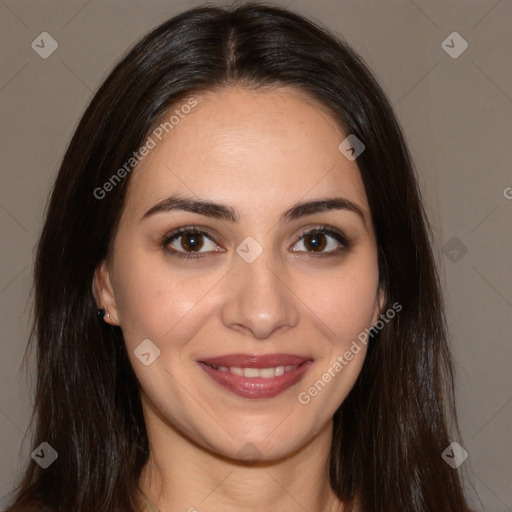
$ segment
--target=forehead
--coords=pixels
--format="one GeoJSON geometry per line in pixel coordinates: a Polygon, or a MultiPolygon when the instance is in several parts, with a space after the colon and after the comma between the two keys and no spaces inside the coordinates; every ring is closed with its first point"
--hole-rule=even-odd
{"type": "Polygon", "coordinates": [[[185,114],[179,107],[188,101],[172,106],[164,122],[177,110],[182,114],[174,117],[172,127],[147,155],[132,176],[126,201],[137,210],[176,192],[231,204],[280,207],[304,198],[339,195],[358,202],[363,208],[367,208],[366,196],[356,161],[349,161],[337,148],[346,136],[325,107],[303,92],[290,87],[252,90],[236,87],[232,87],[192,96],[198,103],[185,114]]]}

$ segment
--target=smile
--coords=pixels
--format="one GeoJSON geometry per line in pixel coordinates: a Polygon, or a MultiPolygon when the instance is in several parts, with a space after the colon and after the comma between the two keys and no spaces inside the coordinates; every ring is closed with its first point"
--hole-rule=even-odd
{"type": "Polygon", "coordinates": [[[241,397],[254,399],[271,398],[280,394],[300,381],[313,363],[311,358],[285,354],[273,354],[260,356],[240,354],[235,354],[224,356],[197,361],[209,377],[224,389],[241,397]]]}
{"type": "Polygon", "coordinates": [[[285,372],[289,372],[297,369],[298,365],[289,365],[285,366],[281,365],[280,366],[267,368],[260,368],[262,369],[248,367],[244,368],[239,367],[211,366],[214,369],[223,372],[229,372],[239,376],[243,376],[249,378],[261,377],[262,378],[271,378],[284,375],[285,372]]]}

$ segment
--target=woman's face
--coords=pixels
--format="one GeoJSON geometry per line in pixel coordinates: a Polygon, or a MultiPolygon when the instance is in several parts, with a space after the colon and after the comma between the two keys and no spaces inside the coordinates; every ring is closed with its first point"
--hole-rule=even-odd
{"type": "Polygon", "coordinates": [[[292,453],[329,426],[332,416],[352,388],[361,369],[366,352],[365,345],[359,342],[360,351],[350,350],[354,340],[380,316],[383,296],[378,287],[377,251],[367,199],[356,162],[348,160],[337,147],[347,137],[320,106],[297,90],[283,87],[270,91],[229,88],[195,97],[197,105],[179,119],[167,136],[158,142],[131,176],[124,210],[115,239],[111,259],[96,273],[100,300],[111,316],[108,321],[122,327],[129,355],[140,385],[147,420],[188,438],[204,448],[224,456],[243,459],[247,455],[270,460],[292,453]],[[354,357],[344,357],[348,350],[354,357]]]}

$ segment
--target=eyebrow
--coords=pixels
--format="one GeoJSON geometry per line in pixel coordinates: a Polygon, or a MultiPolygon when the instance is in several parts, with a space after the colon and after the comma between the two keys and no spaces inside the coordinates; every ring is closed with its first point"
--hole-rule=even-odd
{"type": "MultiPolygon", "coordinates": [[[[190,198],[177,195],[172,195],[153,206],[141,217],[140,222],[154,215],[174,211],[184,211],[194,213],[221,220],[238,223],[240,219],[238,212],[230,206],[218,203],[190,198]]],[[[339,197],[335,197],[298,203],[294,205],[282,214],[279,221],[287,223],[300,218],[317,213],[333,210],[343,210],[358,214],[367,230],[365,215],[363,209],[355,203],[347,199],[339,197]]]]}

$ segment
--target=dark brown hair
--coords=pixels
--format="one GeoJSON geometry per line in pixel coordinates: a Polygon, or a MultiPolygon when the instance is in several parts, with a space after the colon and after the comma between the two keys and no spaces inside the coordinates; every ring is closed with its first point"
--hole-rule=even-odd
{"type": "Polygon", "coordinates": [[[35,261],[35,314],[31,344],[37,347],[37,380],[35,398],[33,447],[47,441],[58,453],[58,460],[45,470],[31,460],[14,494],[9,512],[25,511],[36,505],[37,510],[85,512],[128,512],[137,510],[139,475],[148,458],[148,443],[136,379],[128,358],[121,330],[98,321],[92,287],[94,270],[107,255],[122,211],[129,174],[100,200],[94,194],[136,151],[170,106],[194,94],[234,85],[250,88],[292,86],[306,92],[329,110],[347,135],[354,134],[367,146],[357,160],[368,199],[378,245],[379,271],[388,304],[399,303],[403,310],[371,340],[363,369],[352,391],[335,414],[329,478],[336,495],[362,512],[459,512],[467,509],[458,474],[440,456],[451,440],[446,421],[450,417],[458,436],[453,403],[453,380],[442,298],[430,241],[431,236],[409,152],[388,100],[360,57],[344,42],[320,26],[289,11],[268,5],[251,3],[227,8],[204,6],[186,11],[157,27],[124,57],[104,82],[83,115],[65,155],[53,189],[35,261]]]}

